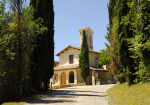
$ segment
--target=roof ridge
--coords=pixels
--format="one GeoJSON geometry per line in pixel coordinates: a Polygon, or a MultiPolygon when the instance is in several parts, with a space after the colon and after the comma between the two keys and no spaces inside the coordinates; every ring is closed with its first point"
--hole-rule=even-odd
{"type": "MultiPolygon", "coordinates": [[[[57,52],[56,56],[59,56],[61,52],[62,54],[64,51],[65,50],[66,50],[71,47],[74,48],[76,48],[80,50],[82,48],[70,45],[67,46],[67,47],[62,50],[58,53],[57,52]]],[[[91,52],[92,52],[101,54],[102,53],[97,51],[91,50],[88,51],[91,52]]]]}

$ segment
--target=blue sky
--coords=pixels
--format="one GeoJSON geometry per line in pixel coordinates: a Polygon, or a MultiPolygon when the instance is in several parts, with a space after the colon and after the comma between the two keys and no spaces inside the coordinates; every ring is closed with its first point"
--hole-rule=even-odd
{"type": "MultiPolygon", "coordinates": [[[[83,29],[81,28],[89,27],[94,31],[93,36],[93,50],[95,51],[99,51],[102,49],[106,48],[105,44],[103,43],[108,43],[106,39],[105,38],[106,33],[107,35],[107,30],[106,26],[108,26],[109,22],[108,12],[107,3],[109,3],[109,0],[53,0],[54,10],[55,15],[54,16],[54,31],[55,29],[54,36],[54,41],[55,45],[54,54],[54,59],[55,61],[59,61],[59,57],[55,56],[55,55],[69,45],[80,47],[80,34],[78,30],[83,29]]],[[[26,6],[27,5],[28,5],[30,0],[27,0],[26,6]]]]}

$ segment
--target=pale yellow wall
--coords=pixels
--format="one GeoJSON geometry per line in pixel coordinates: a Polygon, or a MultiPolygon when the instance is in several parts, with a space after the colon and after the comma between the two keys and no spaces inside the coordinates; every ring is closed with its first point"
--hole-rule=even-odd
{"type": "MultiPolygon", "coordinates": [[[[92,85],[92,71],[90,69],[90,76],[88,76],[86,81],[87,83],[85,84],[90,85],[92,85]]],[[[78,79],[77,83],[85,83],[80,74],[80,69],[78,69],[78,71],[77,75],[78,79]]]]}
{"type": "MultiPolygon", "coordinates": [[[[53,76],[54,79],[57,74],[56,81],[53,81],[53,82],[55,84],[55,83],[58,84],[59,80],[58,80],[58,76],[60,77],[60,85],[64,85],[65,84],[65,81],[64,80],[66,80],[66,77],[65,76],[67,76],[67,79],[68,79],[68,84],[69,84],[69,73],[72,71],[74,72],[74,76],[75,76],[75,71],[77,71],[78,74],[78,69],[70,69],[70,70],[59,70],[59,71],[54,71],[54,75],[53,76]],[[64,75],[62,79],[62,73],[64,73],[64,75]],[[60,74],[58,75],[58,74],[60,74]]],[[[74,79],[74,83],[75,83],[75,79],[74,79]]],[[[77,78],[77,80],[79,79],[77,78]]]]}
{"type": "MultiPolygon", "coordinates": [[[[79,58],[80,50],[75,49],[71,48],[67,49],[69,50],[64,51],[64,53],[61,53],[59,57],[60,61],[59,60],[60,64],[61,65],[65,65],[69,64],[69,55],[72,54],[73,54],[73,64],[78,63],[79,63],[79,58]]],[[[95,67],[99,67],[99,59],[96,60],[95,57],[100,57],[100,54],[95,53],[91,52],[89,52],[89,65],[95,67]]]]}
{"type": "Polygon", "coordinates": [[[99,67],[99,59],[96,60],[95,57],[98,57],[96,56],[100,57],[100,54],[89,52],[89,66],[95,67],[99,67]]]}
{"type": "Polygon", "coordinates": [[[59,60],[60,64],[60,65],[64,65],[69,64],[69,55],[72,54],[73,54],[73,64],[78,63],[79,62],[79,58],[80,50],[75,49],[71,48],[67,49],[69,50],[64,51],[64,53],[61,53],[59,57],[60,62],[59,60]]]}
{"type": "MultiPolygon", "coordinates": [[[[61,82],[63,81],[65,82],[66,77],[64,75],[64,78],[61,78],[62,74],[62,72],[65,72],[65,74],[68,78],[68,84],[69,82],[69,72],[73,71],[77,71],[77,83],[85,83],[80,74],[80,69],[79,68],[77,69],[64,70],[58,71],[54,71],[54,74],[56,74],[56,78],[57,76],[55,83],[58,83],[58,75],[55,73],[58,73],[60,77],[60,85],[63,84],[61,85],[66,84],[61,82]]],[[[98,79],[102,80],[100,81],[105,81],[112,80],[111,74],[114,74],[113,69],[112,70],[109,66],[108,69],[109,67],[109,72],[103,72],[97,71],[98,73],[98,79]]],[[[87,85],[92,85],[92,70],[90,70],[90,76],[87,77],[87,85]]],[[[75,77],[75,74],[74,75],[75,77]]],[[[114,78],[115,80],[115,77],[114,78]]]]}
{"type": "Polygon", "coordinates": [[[78,69],[77,74],[77,79],[78,77],[77,83],[85,83],[80,74],[80,69],[78,69]]]}
{"type": "MultiPolygon", "coordinates": [[[[111,74],[114,74],[113,68],[112,70],[109,66],[108,68],[108,64],[107,67],[108,69],[109,67],[108,72],[100,72],[99,70],[98,75],[98,79],[100,79],[102,81],[112,80],[112,77],[111,74]]],[[[115,79],[115,75],[114,78],[113,79],[115,79]]]]}
{"type": "Polygon", "coordinates": [[[98,72],[98,79],[102,80],[100,81],[105,81],[109,79],[109,77],[112,77],[108,75],[108,72],[98,72]]]}
{"type": "Polygon", "coordinates": [[[87,85],[92,85],[92,70],[90,70],[90,76],[87,77],[87,82],[86,80],[87,85]]]}

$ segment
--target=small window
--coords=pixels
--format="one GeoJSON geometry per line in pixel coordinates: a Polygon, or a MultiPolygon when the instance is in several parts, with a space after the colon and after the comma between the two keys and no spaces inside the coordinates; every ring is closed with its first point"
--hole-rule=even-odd
{"type": "Polygon", "coordinates": [[[69,55],[69,63],[72,64],[73,62],[73,55],[69,55]]]}

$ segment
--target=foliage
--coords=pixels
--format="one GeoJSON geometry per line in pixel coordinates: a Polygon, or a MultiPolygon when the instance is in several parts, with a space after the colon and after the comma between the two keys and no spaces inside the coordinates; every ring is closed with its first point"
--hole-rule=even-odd
{"type": "Polygon", "coordinates": [[[35,11],[33,7],[31,6],[32,7],[27,7],[23,9],[22,8],[22,12],[20,16],[20,23],[18,19],[17,13],[13,13],[7,12],[9,13],[4,13],[4,20],[1,25],[2,29],[0,35],[1,33],[0,40],[0,59],[1,67],[0,65],[1,78],[0,85],[1,83],[0,102],[7,101],[12,101],[21,98],[24,94],[25,96],[31,93],[31,88],[29,82],[30,84],[30,74],[29,76],[30,70],[29,65],[31,64],[30,57],[30,56],[33,52],[36,45],[36,39],[38,38],[38,34],[42,33],[48,29],[42,25],[43,20],[40,18],[36,19],[38,20],[33,20],[33,12],[35,11]]]}
{"type": "Polygon", "coordinates": [[[109,26],[107,28],[107,35],[104,37],[108,40],[109,44],[105,43],[106,46],[108,50],[108,55],[109,55],[111,60],[110,60],[109,64],[110,62],[110,66],[113,70],[114,68],[114,74],[115,72],[118,81],[123,82],[125,81],[124,76],[125,75],[120,73],[123,73],[123,69],[119,60],[118,55],[117,39],[116,33],[117,35],[117,30],[118,26],[117,28],[118,23],[117,18],[118,8],[117,10],[117,5],[119,1],[117,0],[110,0],[109,3],[108,11],[109,13],[109,26]]]}
{"type": "Polygon", "coordinates": [[[111,59],[110,54],[109,56],[108,48],[100,50],[101,54],[101,58],[99,58],[99,64],[101,65],[105,65],[110,63],[111,59]]]}
{"type": "Polygon", "coordinates": [[[141,81],[146,82],[150,81],[150,74],[149,76],[150,70],[149,72],[150,64],[149,66],[150,60],[150,41],[149,43],[150,37],[150,20],[149,22],[150,14],[150,2],[147,0],[138,0],[140,1],[134,0],[110,0],[109,3],[109,23],[108,32],[106,38],[109,42],[109,44],[106,44],[109,53],[111,57],[111,62],[110,64],[112,68],[113,68],[115,73],[120,79],[118,79],[120,82],[126,80],[129,86],[135,82],[136,83],[140,82],[141,81]]]}
{"type": "Polygon", "coordinates": [[[83,35],[81,49],[81,53],[79,55],[79,67],[81,71],[80,74],[83,79],[85,82],[86,84],[86,80],[89,75],[90,75],[89,66],[89,51],[86,40],[85,30],[83,30],[83,35]]]}
{"type": "MultiPolygon", "coordinates": [[[[137,14],[133,17],[132,18],[136,21],[129,21],[127,20],[123,22],[126,23],[132,23],[132,25],[134,33],[134,37],[132,38],[127,39],[128,41],[131,45],[129,49],[130,51],[134,53],[134,54],[135,55],[131,56],[134,60],[134,61],[137,65],[135,67],[136,71],[137,70],[135,74],[137,75],[136,80],[135,78],[135,83],[139,82],[140,81],[146,82],[150,82],[150,64],[149,66],[150,60],[150,42],[149,43],[150,37],[150,20],[149,22],[150,14],[150,2],[147,0],[140,0],[138,4],[137,1],[134,0],[133,2],[128,4],[130,8],[130,14],[137,14]],[[133,6],[136,4],[137,4],[137,7],[133,6]]],[[[127,18],[130,16],[126,16],[127,18]]]]}
{"type": "Polygon", "coordinates": [[[31,84],[33,86],[35,90],[41,90],[42,88],[42,80],[44,83],[44,90],[47,90],[49,86],[49,81],[52,76],[53,76],[54,54],[54,15],[53,4],[53,0],[30,0],[30,7],[32,4],[35,9],[34,14],[34,19],[37,19],[39,17],[43,18],[43,24],[48,30],[42,34],[39,35],[40,39],[37,39],[36,42],[37,46],[34,51],[32,57],[31,55],[33,64],[31,66],[32,69],[31,72],[32,81],[31,84]]]}
{"type": "MultiPolygon", "coordinates": [[[[130,45],[127,41],[126,39],[129,38],[133,37],[133,30],[132,30],[129,28],[133,25],[129,24],[123,24],[122,25],[121,20],[123,16],[127,16],[129,13],[130,9],[127,4],[129,2],[131,2],[131,0],[123,0],[119,2],[118,1],[117,7],[118,11],[117,18],[118,23],[117,26],[117,32],[116,36],[117,40],[118,56],[120,62],[122,66],[124,75],[125,75],[126,80],[129,84],[128,83],[129,87],[131,83],[133,83],[134,78],[135,80],[135,75],[131,75],[133,74],[137,71],[134,68],[134,64],[135,66],[133,58],[129,57],[133,55],[132,52],[131,52],[128,50],[130,45]],[[119,6],[122,5],[122,7],[119,6]]],[[[131,18],[128,19],[131,21],[131,18]]]]}

